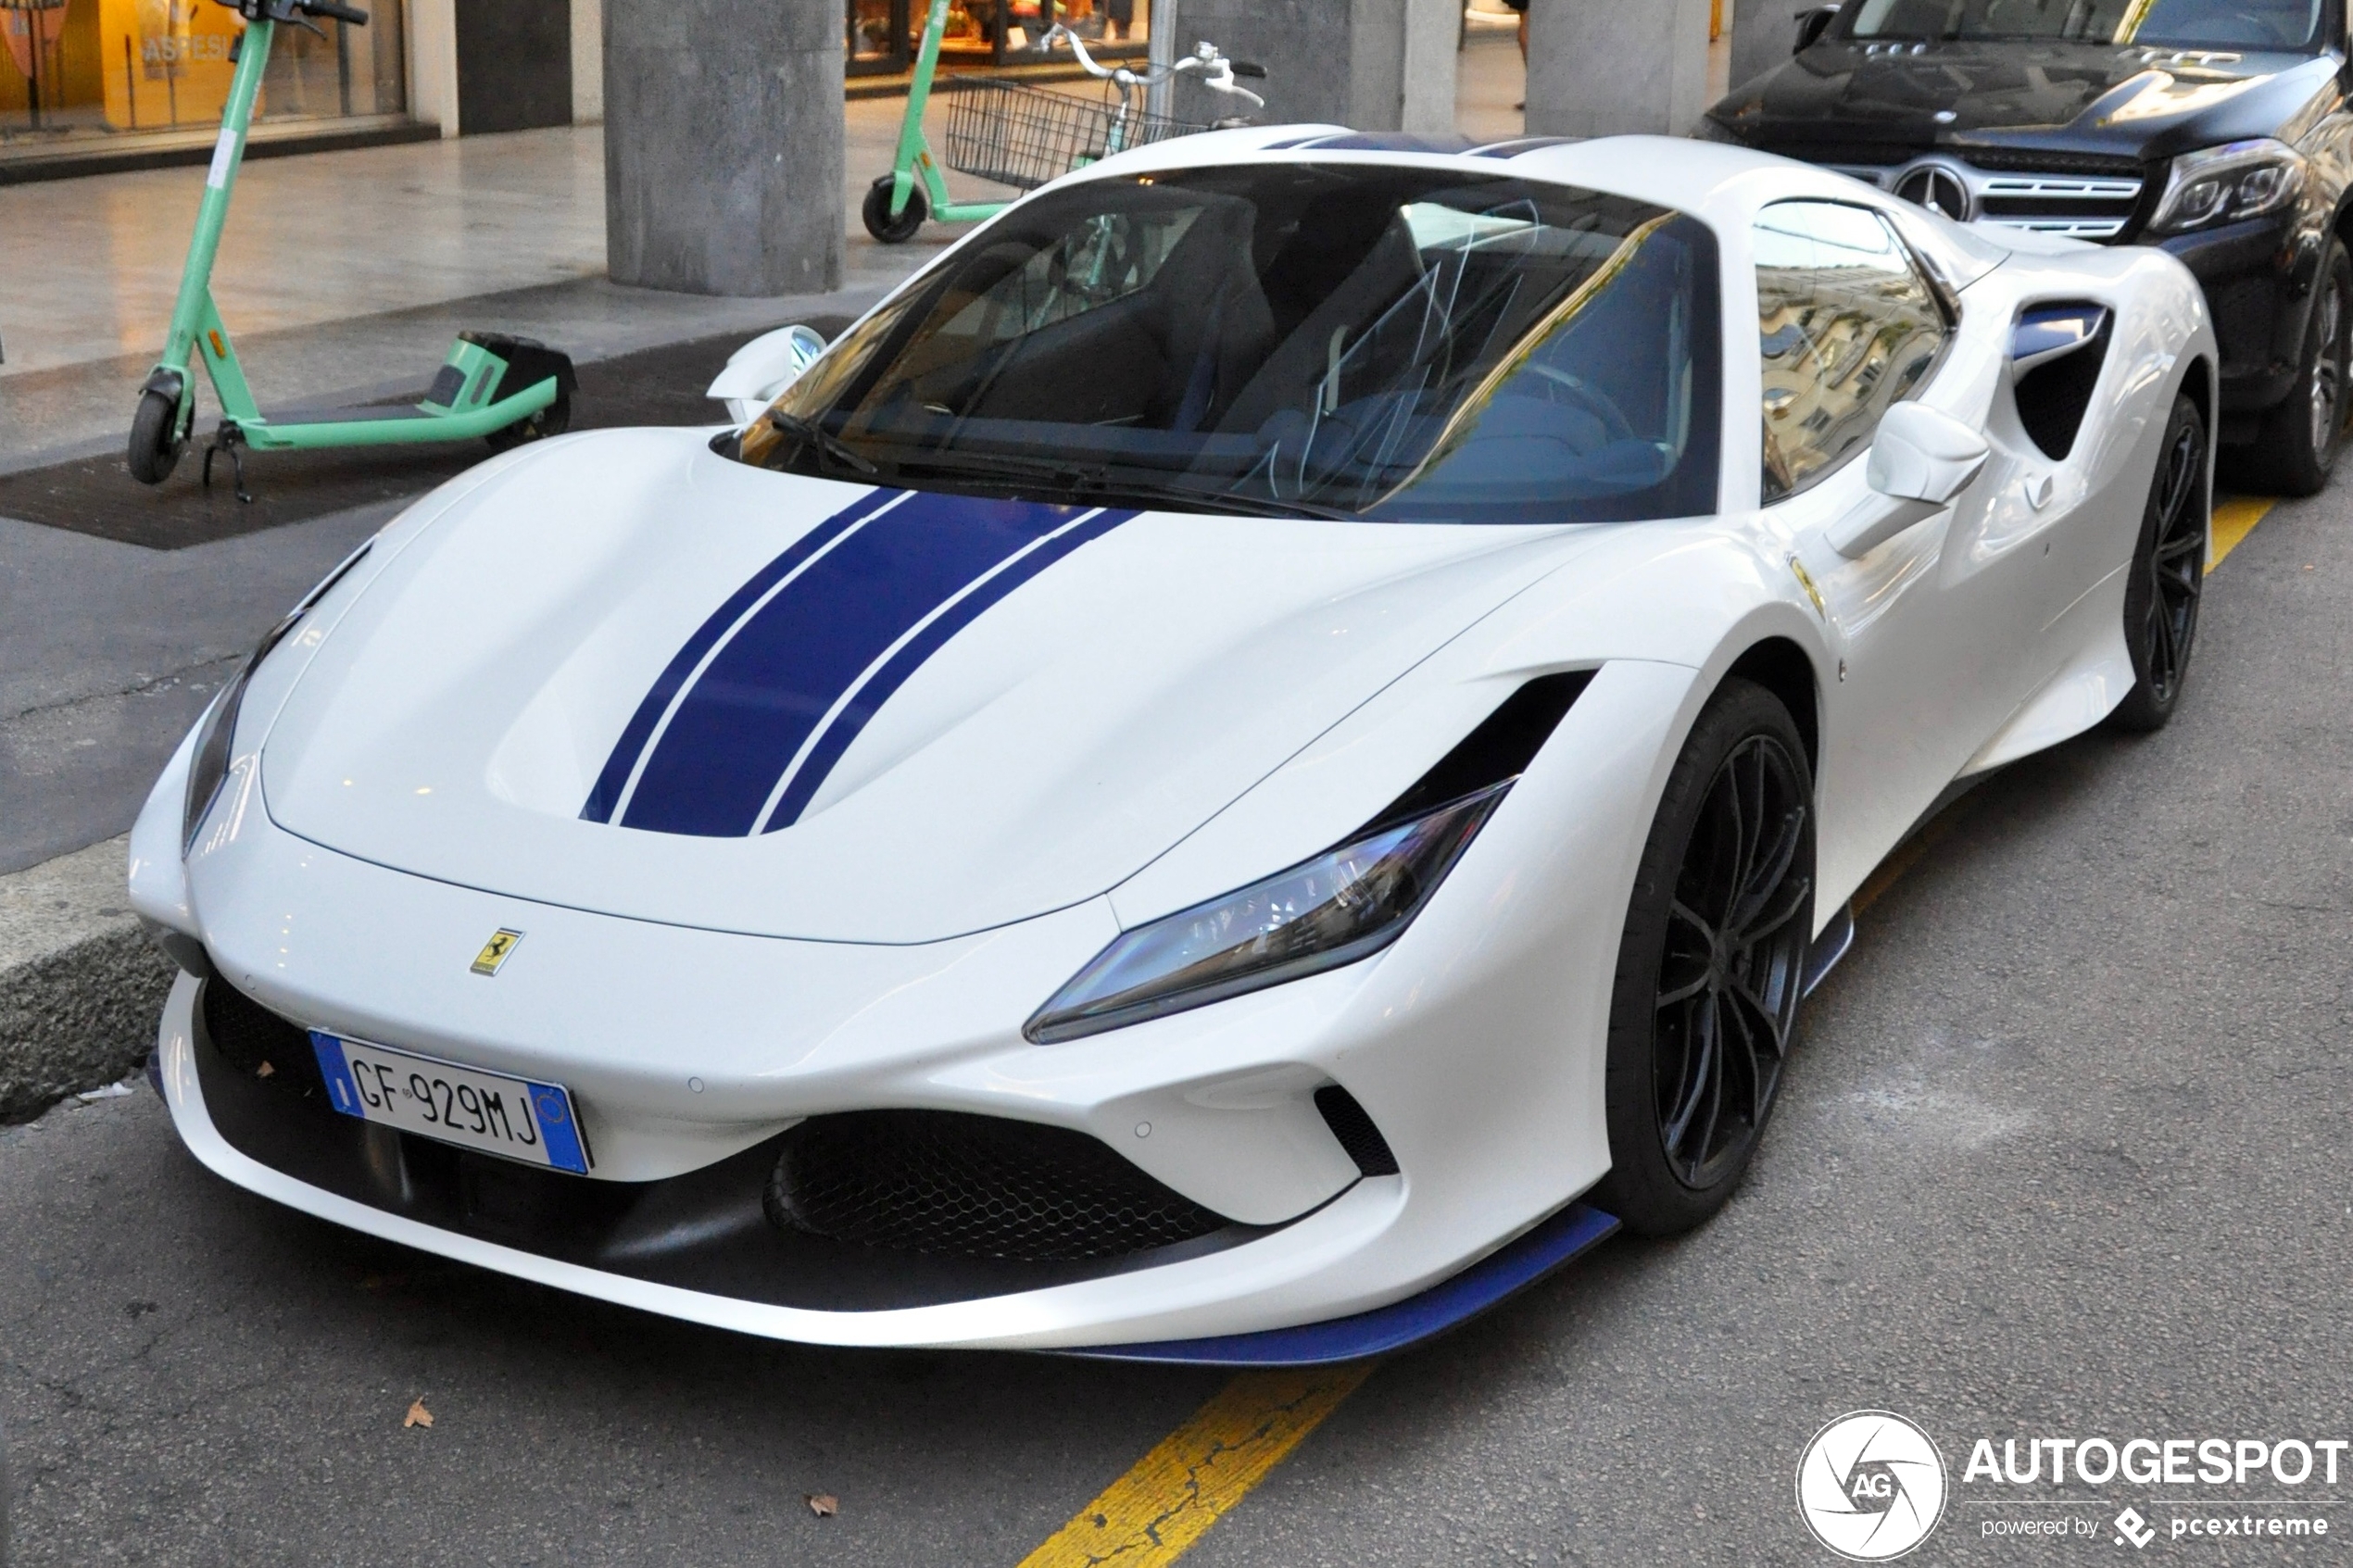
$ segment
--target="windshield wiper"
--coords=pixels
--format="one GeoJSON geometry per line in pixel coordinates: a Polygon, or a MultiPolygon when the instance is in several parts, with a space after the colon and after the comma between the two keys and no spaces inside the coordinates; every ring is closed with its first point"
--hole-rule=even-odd
{"type": "Polygon", "coordinates": [[[873,477],[880,473],[879,468],[813,420],[772,408],[764,417],[772,427],[808,446],[814,446],[823,457],[834,458],[864,476],[873,477]]]}
{"type": "Polygon", "coordinates": [[[1184,510],[1227,510],[1270,518],[1307,518],[1348,521],[1364,521],[1357,513],[1317,503],[1229,492],[1214,492],[1168,483],[1107,479],[1101,480],[1101,492],[1117,498],[1185,503],[1184,510]]]}
{"type": "Polygon", "coordinates": [[[1310,518],[1347,521],[1363,521],[1355,512],[1317,503],[1206,489],[1158,480],[1114,475],[1102,467],[1003,456],[992,456],[959,463],[902,459],[898,466],[902,476],[923,469],[965,483],[1012,489],[1042,483],[1065,493],[1071,501],[1106,505],[1130,501],[1177,503],[1188,511],[1231,511],[1269,518],[1310,518]]]}

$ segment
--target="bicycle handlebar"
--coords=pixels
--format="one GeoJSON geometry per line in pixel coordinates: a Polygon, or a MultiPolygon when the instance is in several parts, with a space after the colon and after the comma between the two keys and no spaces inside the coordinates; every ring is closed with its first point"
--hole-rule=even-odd
{"type": "Polygon", "coordinates": [[[358,26],[367,26],[369,14],[339,0],[217,0],[225,7],[237,11],[249,21],[264,20],[305,26],[318,31],[308,19],[312,16],[323,17],[358,26]]]}
{"type": "Polygon", "coordinates": [[[1079,67],[1096,79],[1115,81],[1124,91],[1137,84],[1151,85],[1189,71],[1200,72],[1201,85],[1214,91],[1248,99],[1254,107],[1265,107],[1265,99],[1236,83],[1237,75],[1264,81],[1268,76],[1264,65],[1228,60],[1211,42],[1199,42],[1193,53],[1157,69],[1138,72],[1127,69],[1101,66],[1088,53],[1083,41],[1064,24],[1057,23],[1041,38],[1041,45],[1050,52],[1058,41],[1068,44],[1079,67]]]}

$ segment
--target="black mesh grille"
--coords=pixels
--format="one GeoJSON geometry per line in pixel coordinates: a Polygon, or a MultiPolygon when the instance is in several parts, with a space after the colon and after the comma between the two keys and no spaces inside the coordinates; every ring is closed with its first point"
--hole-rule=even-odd
{"type": "Polygon", "coordinates": [[[1317,1089],[1314,1101],[1332,1133],[1365,1177],[1398,1174],[1400,1168],[1381,1132],[1363,1107],[1348,1090],[1335,1085],[1317,1089]]]}
{"type": "Polygon", "coordinates": [[[773,1223],[837,1240],[930,1253],[1038,1261],[1109,1258],[1202,1237],[1227,1226],[1227,1221],[1164,1186],[1092,1136],[1067,1129],[963,1113],[900,1110],[846,1113],[812,1119],[788,1135],[766,1192],[773,1223]]]}
{"type": "Polygon", "coordinates": [[[2032,172],[2096,176],[2135,177],[2144,173],[2141,161],[2127,156],[1984,148],[1951,148],[1978,169],[2002,172],[2032,172]]]}
{"type": "Polygon", "coordinates": [[[307,1096],[317,1095],[323,1102],[324,1087],[307,1030],[260,1006],[216,974],[205,981],[201,999],[205,1030],[216,1050],[239,1072],[270,1079],[278,1088],[307,1096]]]}

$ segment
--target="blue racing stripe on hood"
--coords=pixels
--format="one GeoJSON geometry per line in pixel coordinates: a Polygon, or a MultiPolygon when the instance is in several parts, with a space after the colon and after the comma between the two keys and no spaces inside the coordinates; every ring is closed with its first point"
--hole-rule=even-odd
{"type": "Polygon", "coordinates": [[[878,490],[817,524],[747,582],[701,624],[669,663],[637,708],[608,759],[580,815],[586,820],[608,822],[623,800],[639,759],[684,685],[706,656],[763,595],[846,531],[907,493],[897,490],[878,490]]]}
{"type": "MultiPolygon", "coordinates": [[[[790,567],[766,569],[709,621],[724,621],[701,650],[682,649],[663,676],[684,682],[683,693],[664,696],[659,682],[638,709],[667,711],[667,721],[648,726],[642,761],[630,754],[626,734],[604,772],[623,778],[610,820],[633,828],[713,836],[745,835],[784,815],[778,789],[809,773],[827,734],[852,705],[850,695],[874,690],[910,647],[934,651],[956,629],[1032,574],[997,570],[1078,523],[1110,515],[1092,508],[902,491],[862,511],[790,567]]],[[[812,790],[864,721],[861,718],[816,771],[812,790]]]]}
{"type": "Polygon", "coordinates": [[[1135,516],[1133,511],[1105,511],[1081,517],[1010,560],[948,605],[861,681],[787,780],[778,802],[757,831],[772,832],[799,821],[809,803],[848,747],[889,697],[941,646],[985,610],[1076,549],[1135,516]]]}

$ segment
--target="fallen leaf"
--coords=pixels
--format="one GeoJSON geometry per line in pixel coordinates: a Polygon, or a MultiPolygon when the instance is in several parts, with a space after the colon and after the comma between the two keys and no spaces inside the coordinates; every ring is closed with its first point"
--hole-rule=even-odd
{"type": "Polygon", "coordinates": [[[421,1397],[412,1402],[403,1422],[403,1429],[421,1426],[429,1429],[434,1425],[434,1418],[421,1397]]]}
{"type": "Polygon", "coordinates": [[[267,1060],[263,1060],[257,1072],[257,1077],[265,1079],[273,1075],[276,1071],[273,1064],[267,1060]]]}
{"type": "Polygon", "coordinates": [[[812,1514],[819,1517],[828,1517],[836,1515],[838,1511],[838,1499],[831,1494],[810,1494],[805,1497],[806,1503],[812,1514]]]}

